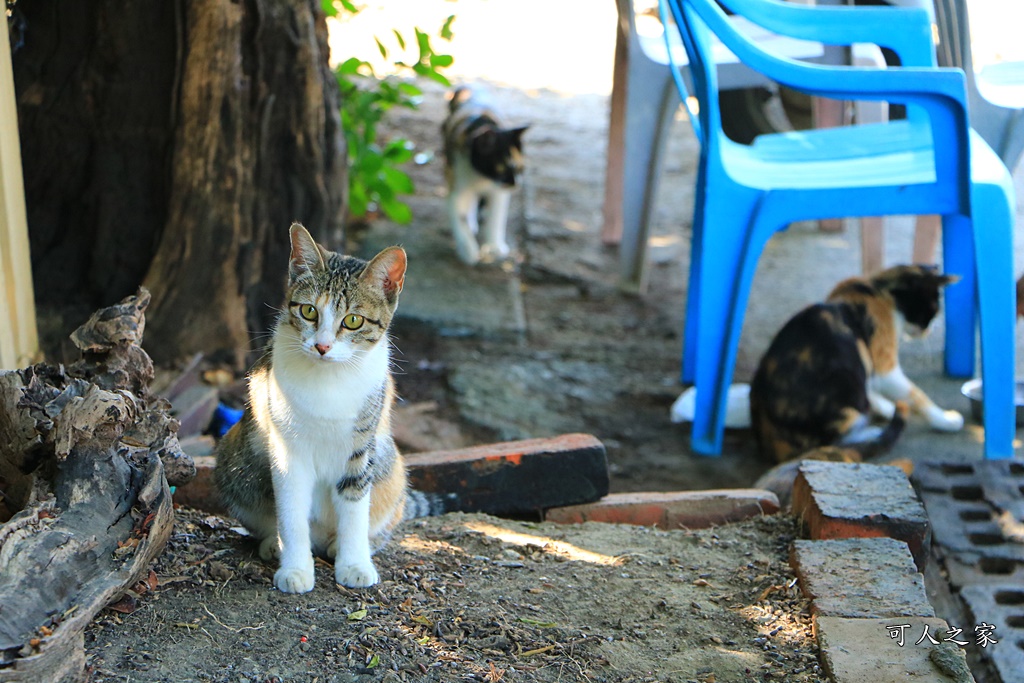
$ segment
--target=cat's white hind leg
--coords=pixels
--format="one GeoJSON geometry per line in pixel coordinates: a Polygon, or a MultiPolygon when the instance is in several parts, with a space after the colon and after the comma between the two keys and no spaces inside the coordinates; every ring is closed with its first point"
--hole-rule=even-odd
{"type": "Polygon", "coordinates": [[[511,192],[504,189],[489,192],[487,196],[487,211],[480,236],[481,240],[481,261],[490,262],[507,258],[510,252],[507,242],[507,227],[511,197],[511,192]]]}
{"type": "Polygon", "coordinates": [[[454,188],[449,192],[448,201],[448,209],[457,256],[464,262],[470,265],[474,265],[480,261],[480,251],[476,236],[478,225],[479,198],[475,192],[465,188],[454,188]]]}
{"type": "Polygon", "coordinates": [[[881,375],[877,375],[871,379],[871,388],[893,401],[907,401],[912,411],[923,416],[932,428],[941,431],[955,432],[963,428],[964,420],[962,414],[955,410],[944,410],[933,402],[927,395],[906,376],[898,365],[894,370],[881,375]]]}
{"type": "Polygon", "coordinates": [[[890,421],[895,414],[896,407],[894,402],[883,396],[877,392],[870,389],[866,392],[870,408],[873,413],[890,421]]]}

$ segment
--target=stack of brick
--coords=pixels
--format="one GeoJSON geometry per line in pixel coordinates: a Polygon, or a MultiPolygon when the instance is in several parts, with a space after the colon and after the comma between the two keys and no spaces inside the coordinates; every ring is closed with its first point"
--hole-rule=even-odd
{"type": "Polygon", "coordinates": [[[800,518],[809,540],[794,541],[791,560],[803,591],[812,601],[816,636],[826,671],[835,683],[883,683],[911,680],[933,683],[974,683],[962,647],[968,642],[956,627],[937,617],[926,596],[922,570],[927,559],[930,534],[926,512],[902,470],[886,466],[809,461],[802,464],[794,486],[793,512],[800,518]]]}

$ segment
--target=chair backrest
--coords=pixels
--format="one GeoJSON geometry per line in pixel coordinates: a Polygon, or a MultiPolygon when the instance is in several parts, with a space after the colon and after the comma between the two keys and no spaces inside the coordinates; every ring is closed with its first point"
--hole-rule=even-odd
{"type": "Polygon", "coordinates": [[[672,63],[672,74],[682,100],[688,111],[691,124],[704,153],[714,141],[707,138],[722,130],[719,104],[717,68],[712,58],[712,33],[693,8],[678,0],[660,0],[659,7],[667,41],[670,28],[666,9],[671,12],[689,59],[690,74],[695,90],[690,94],[683,80],[678,65],[672,63]],[[700,105],[695,106],[689,95],[692,95],[700,105]]]}

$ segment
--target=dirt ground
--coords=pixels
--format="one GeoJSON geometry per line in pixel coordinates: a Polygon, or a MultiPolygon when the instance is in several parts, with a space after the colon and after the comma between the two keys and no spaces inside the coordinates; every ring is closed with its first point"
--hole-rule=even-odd
{"type": "Polygon", "coordinates": [[[331,567],[318,561],[316,587],[308,595],[285,595],[272,588],[273,569],[257,559],[254,543],[223,519],[179,509],[174,534],[147,583],[95,620],[85,635],[93,682],[153,681],[237,683],[415,681],[526,681],[661,682],[822,681],[805,600],[799,593],[786,559],[794,528],[789,517],[764,518],[711,530],[670,532],[592,523],[575,526],[515,522],[479,515],[454,514],[408,523],[395,541],[376,557],[383,581],[371,590],[347,590],[333,584],[331,567]]]}

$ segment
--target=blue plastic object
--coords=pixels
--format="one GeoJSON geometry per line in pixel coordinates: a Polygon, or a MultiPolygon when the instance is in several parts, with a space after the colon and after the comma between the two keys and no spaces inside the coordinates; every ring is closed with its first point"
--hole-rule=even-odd
{"type": "Polygon", "coordinates": [[[1014,415],[1014,293],[1012,233],[1016,202],[1009,172],[987,143],[969,128],[964,72],[935,66],[929,17],[921,8],[803,6],[770,0],[717,0],[731,11],[781,34],[840,46],[865,41],[893,49],[903,67],[884,69],[808,64],[770,55],[735,30],[715,0],[662,0],[663,22],[667,6],[671,11],[687,51],[694,86],[691,94],[673,69],[684,103],[692,93],[700,105],[689,113],[702,150],[698,169],[684,344],[682,379],[699,387],[691,441],[694,453],[713,455],[721,452],[727,389],[731,381],[744,314],[757,262],[768,239],[794,221],[903,214],[941,214],[945,271],[963,278],[946,290],[945,370],[950,376],[971,376],[975,362],[975,322],[980,321],[986,458],[1013,457],[1014,415]],[[800,92],[843,100],[882,100],[908,105],[908,119],[886,123],[761,136],[750,146],[735,144],[721,132],[717,76],[710,58],[712,32],[747,65],[800,92]]]}
{"type": "Polygon", "coordinates": [[[215,410],[212,421],[211,430],[215,436],[219,438],[224,436],[230,429],[235,424],[241,419],[244,413],[244,409],[238,408],[234,408],[222,402],[220,402],[215,410]]]}

